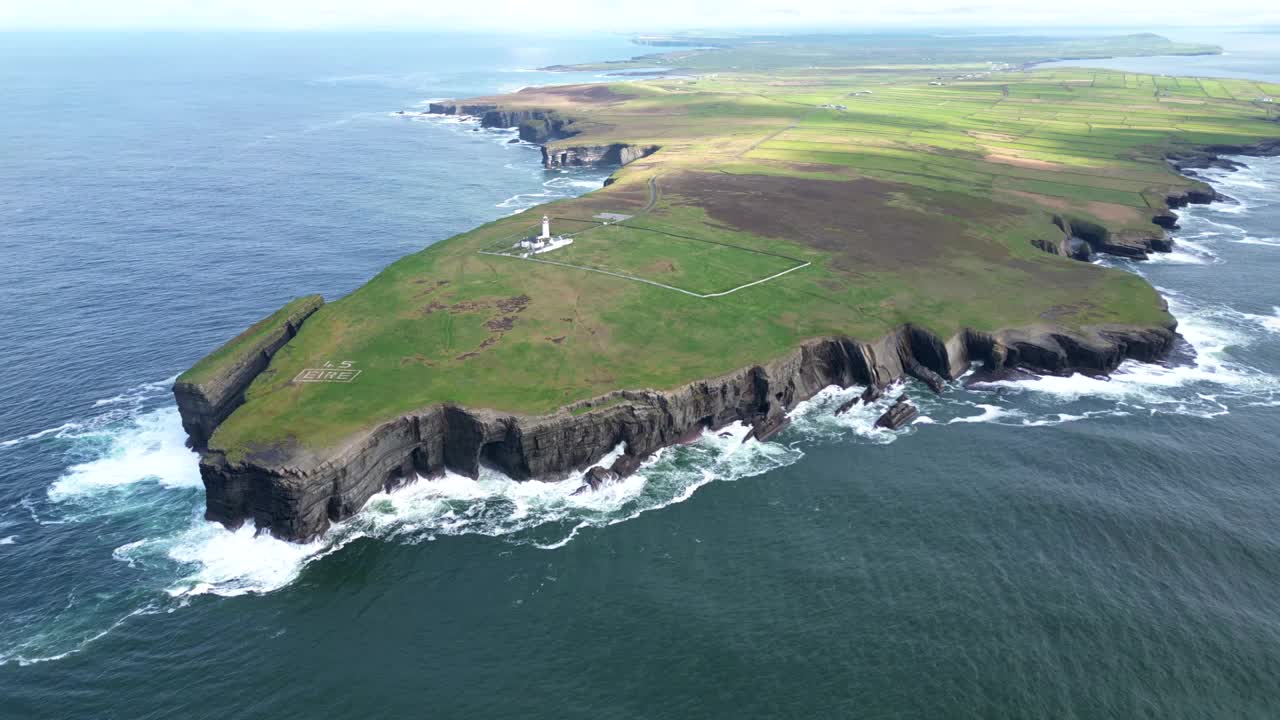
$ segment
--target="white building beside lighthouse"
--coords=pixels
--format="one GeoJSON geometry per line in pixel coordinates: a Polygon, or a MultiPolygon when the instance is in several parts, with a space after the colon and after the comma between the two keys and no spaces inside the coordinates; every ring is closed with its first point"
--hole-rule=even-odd
{"type": "Polygon", "coordinates": [[[542,219],[541,232],[538,236],[526,238],[520,241],[519,247],[530,252],[525,254],[525,258],[532,254],[544,253],[573,243],[572,238],[551,235],[549,217],[544,215],[542,219]]]}

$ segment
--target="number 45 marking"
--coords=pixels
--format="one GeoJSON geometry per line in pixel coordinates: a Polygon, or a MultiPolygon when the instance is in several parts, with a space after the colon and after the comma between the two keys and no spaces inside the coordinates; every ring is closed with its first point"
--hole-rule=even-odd
{"type": "Polygon", "coordinates": [[[336,364],[327,360],[322,367],[327,368],[333,368],[348,369],[354,366],[354,361],[342,361],[336,364]]]}

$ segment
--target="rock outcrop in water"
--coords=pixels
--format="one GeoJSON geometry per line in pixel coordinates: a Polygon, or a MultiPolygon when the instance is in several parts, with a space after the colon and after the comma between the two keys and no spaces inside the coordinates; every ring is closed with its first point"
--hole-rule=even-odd
{"type": "Polygon", "coordinates": [[[919,417],[919,411],[910,403],[907,394],[902,394],[895,401],[875,422],[875,426],[891,430],[897,430],[909,424],[919,417]]]}
{"type": "Polygon", "coordinates": [[[244,393],[254,379],[266,368],[274,354],[297,334],[298,329],[306,319],[323,305],[323,298],[319,294],[300,299],[292,311],[255,337],[250,345],[237,349],[236,355],[209,376],[195,383],[180,378],[175,384],[173,390],[185,431],[193,448],[203,450],[216,427],[244,402],[244,393]]]}
{"type": "Polygon", "coordinates": [[[576,495],[597,491],[601,488],[615,482],[621,478],[620,474],[611,469],[599,467],[592,467],[583,475],[583,484],[571,494],[576,495]]]}
{"type": "Polygon", "coordinates": [[[215,449],[204,452],[200,466],[207,493],[207,517],[234,527],[248,520],[279,537],[305,541],[360,510],[371,495],[396,486],[418,475],[429,476],[448,471],[475,477],[484,464],[517,479],[553,478],[593,465],[623,442],[627,451],[610,469],[621,476],[634,471],[645,456],[705,428],[718,428],[734,422],[750,423],[757,437],[767,438],[785,426],[785,412],[829,385],[882,387],[906,375],[915,362],[941,378],[955,379],[977,360],[993,369],[1023,367],[1044,372],[1108,372],[1126,358],[1152,361],[1166,354],[1175,341],[1174,328],[1101,327],[1083,335],[1038,328],[997,333],[963,332],[945,341],[919,328],[906,327],[871,343],[840,336],[811,340],[781,359],[666,391],[618,391],[547,415],[530,417],[444,405],[430,406],[375,427],[341,447],[322,454],[281,447],[232,461],[215,449]]]}

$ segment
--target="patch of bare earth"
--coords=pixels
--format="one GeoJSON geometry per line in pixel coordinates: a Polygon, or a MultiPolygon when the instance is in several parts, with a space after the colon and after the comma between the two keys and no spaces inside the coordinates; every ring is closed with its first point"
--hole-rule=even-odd
{"type": "Polygon", "coordinates": [[[1017,140],[1017,136],[1003,133],[998,133],[986,131],[976,131],[970,130],[965,133],[976,139],[989,141],[1002,142],[1013,142],[1017,140]]]}
{"type": "Polygon", "coordinates": [[[1003,153],[993,153],[984,155],[983,159],[989,162],[1027,168],[1060,171],[1067,171],[1071,169],[1063,165],[1021,156],[1003,153]]]}
{"type": "Polygon", "coordinates": [[[503,332],[511,330],[514,326],[515,318],[510,316],[502,316],[488,320],[484,326],[492,332],[503,332]]]}
{"type": "Polygon", "coordinates": [[[676,268],[673,262],[669,261],[659,261],[642,268],[642,271],[656,273],[669,273],[674,272],[676,268]]]}
{"type": "Polygon", "coordinates": [[[597,106],[626,101],[630,96],[616,92],[607,86],[593,84],[546,87],[529,87],[512,94],[473,99],[471,102],[483,103],[490,102],[507,108],[518,107],[572,109],[572,107],[586,105],[597,106]]]}
{"type": "MultiPolygon", "coordinates": [[[[1134,207],[1096,201],[1085,201],[1074,206],[1108,223],[1127,224],[1140,223],[1148,219],[1142,210],[1134,207]]],[[[1016,190],[1003,190],[1004,194],[1028,200],[1048,209],[1065,212],[1072,209],[1073,205],[1065,199],[1016,190]]]]}

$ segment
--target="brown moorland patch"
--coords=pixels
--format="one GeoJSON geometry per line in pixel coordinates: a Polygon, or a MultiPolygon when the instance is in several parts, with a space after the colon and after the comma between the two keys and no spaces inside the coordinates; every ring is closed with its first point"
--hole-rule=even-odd
{"type": "Polygon", "coordinates": [[[706,173],[683,173],[663,178],[663,189],[682,201],[703,208],[713,220],[741,231],[798,242],[831,253],[834,267],[851,272],[873,269],[896,270],[930,264],[961,243],[971,252],[1003,258],[1007,252],[969,233],[968,221],[1021,215],[1023,211],[1010,205],[864,178],[842,181],[759,175],[733,175],[706,173]],[[906,192],[928,211],[904,207],[894,200],[906,192]]]}

